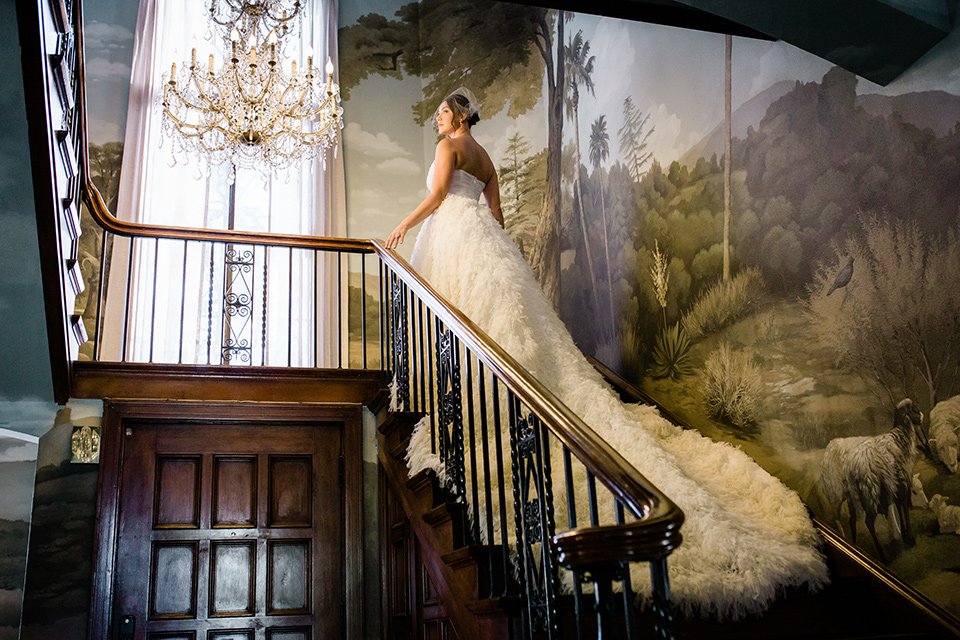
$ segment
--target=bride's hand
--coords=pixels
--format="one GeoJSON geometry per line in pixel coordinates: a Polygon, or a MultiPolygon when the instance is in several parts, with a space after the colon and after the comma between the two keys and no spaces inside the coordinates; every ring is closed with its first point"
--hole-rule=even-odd
{"type": "Polygon", "coordinates": [[[401,223],[388,237],[386,241],[386,247],[389,249],[394,249],[399,245],[403,243],[406,233],[408,229],[401,223]]]}

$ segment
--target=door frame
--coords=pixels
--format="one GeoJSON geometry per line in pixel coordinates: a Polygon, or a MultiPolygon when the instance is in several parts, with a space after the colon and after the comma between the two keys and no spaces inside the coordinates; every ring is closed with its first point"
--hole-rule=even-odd
{"type": "Polygon", "coordinates": [[[199,426],[251,422],[279,425],[294,423],[314,423],[325,426],[335,423],[342,425],[341,444],[343,459],[343,525],[345,596],[345,639],[363,640],[363,563],[362,406],[354,404],[334,404],[167,401],[139,401],[105,401],[103,412],[91,585],[88,631],[88,640],[108,640],[111,636],[113,620],[113,592],[116,569],[116,546],[118,534],[124,427],[128,421],[147,421],[157,423],[194,423],[199,426]]]}

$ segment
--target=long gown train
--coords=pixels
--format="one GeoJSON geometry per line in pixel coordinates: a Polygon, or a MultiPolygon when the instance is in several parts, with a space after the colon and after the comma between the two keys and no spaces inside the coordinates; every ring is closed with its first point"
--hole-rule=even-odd
{"type": "MultiPolygon", "coordinates": [[[[422,226],[412,256],[412,264],[422,277],[485,331],[613,447],[684,510],[683,543],[668,559],[673,602],[680,610],[727,619],[763,610],[786,586],[818,588],[827,582],[827,568],[817,547],[818,537],[798,495],[765,471],[739,449],[680,428],[663,419],[652,406],[624,405],[581,353],[534,278],[531,268],[485,206],[478,201],[484,185],[470,174],[457,169],[448,196],[422,226]]],[[[429,451],[429,439],[422,430],[413,437],[408,457],[411,475],[437,463],[429,451]]],[[[633,573],[638,593],[649,593],[649,586],[641,570],[633,573]]]]}

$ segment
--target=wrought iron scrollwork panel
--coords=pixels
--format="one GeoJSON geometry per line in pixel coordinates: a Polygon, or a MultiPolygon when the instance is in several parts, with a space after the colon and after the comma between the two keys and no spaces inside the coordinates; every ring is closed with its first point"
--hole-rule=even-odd
{"type": "Polygon", "coordinates": [[[255,255],[252,247],[239,247],[235,245],[227,245],[224,256],[223,307],[223,328],[221,346],[221,364],[238,363],[251,364],[253,321],[252,323],[254,297],[253,292],[254,280],[255,255]]]}
{"type": "Polygon", "coordinates": [[[407,302],[403,283],[394,273],[392,279],[391,302],[391,327],[393,350],[394,374],[394,389],[398,405],[402,407],[405,412],[410,410],[409,364],[407,302]]]}
{"type": "Polygon", "coordinates": [[[518,401],[511,397],[510,420],[511,454],[513,475],[514,503],[519,560],[522,568],[522,586],[527,596],[527,622],[530,636],[544,632],[549,638],[559,637],[557,602],[559,591],[558,569],[549,542],[555,531],[554,509],[549,456],[545,430],[536,416],[532,413],[524,418],[518,401]]]}
{"type": "Polygon", "coordinates": [[[455,338],[450,330],[444,331],[438,320],[436,329],[437,371],[437,391],[440,398],[438,424],[440,431],[439,455],[443,462],[450,487],[459,498],[466,498],[466,482],[461,383],[459,355],[455,338]]]}

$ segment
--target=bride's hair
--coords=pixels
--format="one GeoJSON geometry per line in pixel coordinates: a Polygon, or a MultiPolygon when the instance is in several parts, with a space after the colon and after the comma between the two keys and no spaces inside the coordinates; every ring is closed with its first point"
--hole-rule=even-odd
{"type": "MultiPolygon", "coordinates": [[[[446,104],[451,110],[455,118],[464,118],[468,126],[471,127],[479,121],[479,105],[470,91],[464,87],[460,87],[448,96],[442,101],[441,105],[446,104]]],[[[436,124],[436,116],[434,120],[436,124]]]]}

